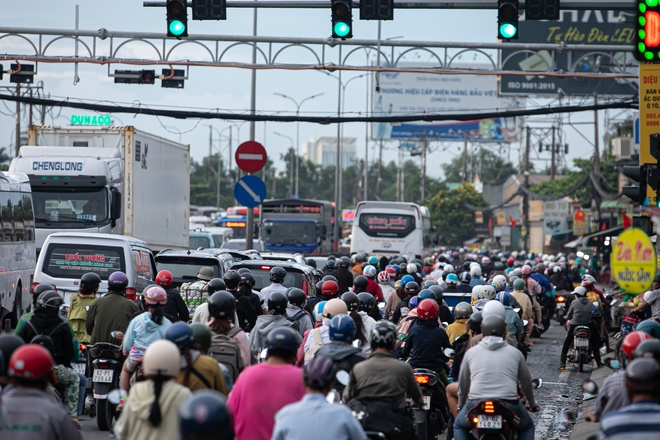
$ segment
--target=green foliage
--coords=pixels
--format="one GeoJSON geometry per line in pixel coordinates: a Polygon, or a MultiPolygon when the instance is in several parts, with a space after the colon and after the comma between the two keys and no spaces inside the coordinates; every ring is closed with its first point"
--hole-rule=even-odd
{"type": "MultiPolygon", "coordinates": [[[[475,174],[478,174],[481,182],[491,184],[501,184],[510,176],[517,173],[516,167],[504,157],[484,148],[478,150],[468,154],[466,166],[467,172],[467,177],[466,181],[472,182],[475,174]]],[[[451,160],[448,164],[441,165],[445,178],[445,182],[462,182],[461,175],[463,167],[463,155],[458,155],[451,160]]]]}
{"type": "Polygon", "coordinates": [[[462,245],[464,241],[468,240],[474,237],[475,233],[475,218],[474,211],[468,209],[465,205],[467,204],[486,207],[488,204],[481,194],[477,193],[472,184],[465,184],[455,190],[450,190],[443,186],[427,201],[427,205],[431,211],[433,223],[437,228],[441,243],[449,245],[462,245]]]}

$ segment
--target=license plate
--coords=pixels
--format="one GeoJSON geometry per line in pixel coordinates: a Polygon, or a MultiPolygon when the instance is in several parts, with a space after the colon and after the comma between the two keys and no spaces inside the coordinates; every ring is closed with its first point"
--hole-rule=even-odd
{"type": "Polygon", "coordinates": [[[94,372],[93,378],[93,382],[107,383],[111,383],[113,380],[113,370],[105,369],[107,370],[101,369],[95,369],[94,372]]]}
{"type": "Polygon", "coordinates": [[[478,419],[477,428],[486,429],[502,429],[502,415],[478,415],[478,419]]]}
{"type": "Polygon", "coordinates": [[[423,398],[423,405],[422,409],[427,410],[431,409],[430,408],[431,402],[431,396],[428,396],[424,395],[423,398]]]}
{"type": "Polygon", "coordinates": [[[588,347],[589,345],[589,341],[588,339],[580,338],[576,338],[575,341],[575,346],[578,347],[588,347]]]}
{"type": "Polygon", "coordinates": [[[85,375],[86,365],[87,364],[81,363],[75,363],[73,364],[72,364],[74,371],[78,374],[80,374],[85,375]]]}

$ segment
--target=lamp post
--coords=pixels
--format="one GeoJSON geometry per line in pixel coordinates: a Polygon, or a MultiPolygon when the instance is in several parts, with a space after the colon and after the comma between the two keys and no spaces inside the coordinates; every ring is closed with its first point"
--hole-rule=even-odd
{"type": "MultiPolygon", "coordinates": [[[[229,153],[228,155],[229,163],[231,163],[231,154],[232,132],[232,125],[219,130],[212,125],[208,125],[210,131],[209,134],[209,144],[208,169],[208,179],[210,183],[212,150],[214,148],[213,139],[213,131],[215,130],[218,135],[220,142],[223,138],[228,140],[228,147],[229,153]],[[223,136],[223,132],[227,130],[228,128],[230,131],[229,137],[223,136]]],[[[216,147],[218,154],[217,179],[218,179],[216,187],[216,203],[219,208],[220,202],[220,191],[222,170],[221,165],[221,153],[222,155],[221,147],[216,147]]],[[[230,175],[231,169],[230,165],[228,165],[228,180],[231,181],[231,177],[230,175]]]]}
{"type": "MultiPolygon", "coordinates": [[[[300,148],[299,129],[300,121],[296,121],[296,143],[295,172],[295,188],[293,191],[295,195],[295,198],[299,198],[299,164],[300,148]]],[[[299,102],[290,96],[278,92],[274,92],[274,95],[287,99],[293,102],[296,107],[296,116],[299,116],[300,110],[303,104],[307,101],[315,98],[324,95],[324,93],[320,93],[306,97],[299,102]]]]}
{"type": "Polygon", "coordinates": [[[298,198],[293,195],[294,187],[294,155],[293,140],[294,139],[289,136],[280,133],[276,131],[273,131],[273,134],[288,139],[291,143],[291,156],[292,156],[290,160],[290,190],[291,198],[298,198]]]}

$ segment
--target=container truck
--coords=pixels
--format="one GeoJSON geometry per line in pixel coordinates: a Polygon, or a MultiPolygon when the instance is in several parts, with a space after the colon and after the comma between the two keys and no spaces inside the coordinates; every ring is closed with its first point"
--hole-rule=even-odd
{"type": "Polygon", "coordinates": [[[189,238],[190,147],[161,137],[146,133],[131,126],[117,127],[29,126],[28,146],[22,146],[17,157],[12,160],[9,170],[24,172],[29,178],[34,200],[36,247],[39,252],[46,237],[53,232],[90,232],[128,235],[145,241],[153,251],[158,251],[166,248],[187,249],[189,238]]]}

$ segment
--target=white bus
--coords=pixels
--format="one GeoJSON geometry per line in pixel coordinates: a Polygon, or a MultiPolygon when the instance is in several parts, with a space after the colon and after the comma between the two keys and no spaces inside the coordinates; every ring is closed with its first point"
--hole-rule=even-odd
{"type": "Polygon", "coordinates": [[[401,255],[410,259],[422,255],[423,251],[437,243],[437,235],[435,229],[432,225],[430,213],[427,207],[405,202],[364,201],[357,204],[353,222],[351,246],[350,251],[351,255],[357,253],[364,253],[377,256],[386,256],[401,255]]]}
{"type": "Polygon", "coordinates": [[[21,315],[31,304],[31,291],[33,278],[36,265],[36,254],[34,220],[33,206],[30,183],[27,175],[19,172],[0,172],[0,277],[1,313],[2,319],[11,318],[13,327],[15,327],[21,315]]]}

